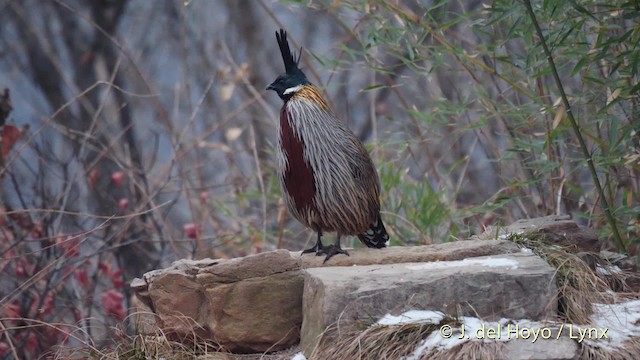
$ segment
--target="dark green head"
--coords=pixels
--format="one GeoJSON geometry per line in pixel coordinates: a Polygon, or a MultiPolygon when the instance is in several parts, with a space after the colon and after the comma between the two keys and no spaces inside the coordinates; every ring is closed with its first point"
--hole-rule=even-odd
{"type": "Polygon", "coordinates": [[[282,100],[286,101],[297,91],[302,88],[302,86],[310,83],[303,72],[298,67],[301,55],[301,50],[297,57],[291,52],[286,36],[286,32],[281,28],[278,34],[276,31],[276,37],[285,66],[286,73],[279,76],[277,78],[274,82],[267,87],[267,90],[274,90],[282,100]]]}

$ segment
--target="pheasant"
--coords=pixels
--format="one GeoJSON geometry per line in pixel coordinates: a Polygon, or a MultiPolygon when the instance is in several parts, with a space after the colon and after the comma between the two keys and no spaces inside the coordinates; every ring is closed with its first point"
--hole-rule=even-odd
{"type": "Polygon", "coordinates": [[[291,52],[285,31],[281,28],[276,37],[284,63],[286,72],[278,77],[266,88],[276,92],[283,102],[280,112],[276,153],[279,175],[283,197],[292,216],[304,225],[317,233],[317,244],[301,253],[314,253],[318,256],[325,255],[325,263],[336,254],[350,255],[341,247],[341,237],[355,235],[366,247],[381,248],[388,246],[389,236],[380,217],[380,187],[378,175],[370,156],[360,140],[355,135],[333,112],[317,88],[307,78],[298,65],[301,57],[301,51],[297,56],[291,52]],[[334,245],[323,245],[321,237],[326,232],[336,232],[334,245]]]}

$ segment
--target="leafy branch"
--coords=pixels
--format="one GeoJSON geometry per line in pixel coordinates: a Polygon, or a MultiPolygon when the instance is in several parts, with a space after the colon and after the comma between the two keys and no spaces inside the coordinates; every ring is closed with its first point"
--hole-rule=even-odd
{"type": "Polygon", "coordinates": [[[587,161],[588,167],[592,177],[606,216],[609,223],[612,229],[614,239],[618,249],[626,252],[626,248],[617,228],[616,221],[611,212],[610,206],[599,180],[597,172],[593,163],[593,158],[587,147],[585,142],[582,136],[580,128],[574,116],[563,86],[562,82],[557,71],[553,57],[546,43],[545,38],[539,25],[531,4],[530,0],[523,0],[535,28],[548,61],[554,78],[566,110],[567,115],[580,146],[582,152],[587,161]]]}

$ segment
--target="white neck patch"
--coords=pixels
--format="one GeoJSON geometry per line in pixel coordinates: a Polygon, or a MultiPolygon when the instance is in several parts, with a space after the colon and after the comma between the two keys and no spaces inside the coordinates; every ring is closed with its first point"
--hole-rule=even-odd
{"type": "Polygon", "coordinates": [[[283,93],[283,95],[285,95],[289,94],[294,93],[302,89],[304,85],[297,85],[297,86],[289,88],[286,89],[283,93]]]}

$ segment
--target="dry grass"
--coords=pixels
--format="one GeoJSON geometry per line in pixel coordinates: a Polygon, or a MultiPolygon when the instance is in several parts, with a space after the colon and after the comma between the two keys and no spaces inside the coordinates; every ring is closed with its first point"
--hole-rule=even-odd
{"type": "Polygon", "coordinates": [[[435,350],[425,352],[418,358],[415,360],[427,360],[431,359],[438,360],[477,359],[482,359],[486,360],[497,359],[502,359],[501,355],[501,350],[504,345],[502,342],[488,342],[470,341],[449,349],[441,351],[435,350]]]}
{"type": "Polygon", "coordinates": [[[636,290],[627,284],[638,282],[640,278],[639,274],[626,271],[622,271],[605,275],[599,274],[594,270],[597,263],[607,266],[611,265],[607,260],[603,259],[596,253],[578,255],[559,246],[545,241],[545,236],[540,234],[523,234],[511,234],[506,238],[521,246],[525,246],[544,259],[557,270],[555,276],[559,292],[558,303],[559,314],[565,322],[575,324],[588,324],[592,313],[592,303],[611,303],[618,299],[626,297],[633,298],[637,296],[636,290]],[[586,262],[584,258],[589,259],[590,264],[586,262]],[[613,291],[619,294],[613,297],[613,291]]]}
{"type": "Polygon", "coordinates": [[[638,354],[640,354],[640,339],[634,338],[634,339],[627,341],[622,348],[613,350],[607,350],[600,348],[593,347],[584,343],[580,346],[579,353],[579,358],[587,360],[616,360],[625,359],[634,360],[638,358],[638,354]]]}
{"type": "Polygon", "coordinates": [[[360,331],[356,330],[338,337],[332,336],[331,328],[327,331],[323,344],[313,356],[311,360],[368,359],[394,360],[408,357],[416,360],[437,359],[447,360],[460,359],[493,359],[498,357],[503,346],[503,342],[483,342],[469,341],[444,350],[436,349],[427,349],[420,353],[414,354],[426,338],[434,332],[439,330],[443,325],[449,325],[455,328],[461,324],[458,320],[446,315],[439,323],[415,323],[389,326],[375,325],[360,331]]]}
{"type": "Polygon", "coordinates": [[[118,332],[123,335],[111,345],[103,348],[88,345],[74,348],[69,347],[61,348],[49,358],[59,360],[77,359],[108,360],[142,360],[153,359],[176,360],[196,359],[203,360],[289,360],[299,351],[296,346],[286,350],[271,353],[245,354],[235,354],[228,351],[213,341],[204,339],[194,332],[188,334],[164,330],[156,328],[153,333],[141,334],[130,336],[125,335],[123,331],[118,332]]]}
{"type": "MultiPolygon", "coordinates": [[[[540,234],[511,234],[508,239],[520,245],[525,246],[544,259],[552,266],[556,268],[556,282],[559,290],[558,301],[559,314],[566,323],[575,324],[592,324],[592,304],[596,303],[605,304],[610,304],[640,297],[637,286],[640,276],[637,272],[623,271],[601,274],[594,270],[599,266],[605,268],[613,266],[610,262],[596,253],[583,253],[579,256],[557,245],[551,244],[545,241],[546,237],[540,234]]],[[[583,342],[579,344],[579,359],[636,359],[640,351],[640,338],[631,338],[625,342],[623,347],[615,349],[605,349],[598,346],[594,343],[583,342]]]]}
{"type": "Polygon", "coordinates": [[[168,332],[158,329],[152,334],[139,334],[131,336],[125,335],[124,332],[119,332],[122,336],[110,345],[102,348],[95,346],[86,346],[74,348],[68,347],[59,349],[51,358],[56,359],[88,359],[121,360],[148,359],[160,359],[173,360],[192,359],[209,354],[216,353],[222,349],[216,344],[198,337],[195,333],[189,334],[180,334],[173,332],[168,332]]]}
{"type": "Polygon", "coordinates": [[[399,359],[412,353],[422,340],[445,323],[453,319],[444,319],[438,324],[406,324],[395,326],[372,326],[360,331],[354,330],[337,338],[331,328],[326,332],[322,343],[313,359],[399,359]]]}

